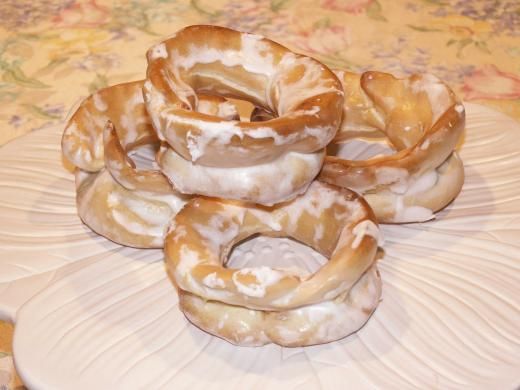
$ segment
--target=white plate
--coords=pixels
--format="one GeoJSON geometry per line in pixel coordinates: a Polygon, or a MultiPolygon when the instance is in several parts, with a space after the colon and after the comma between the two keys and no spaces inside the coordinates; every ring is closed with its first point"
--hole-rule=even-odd
{"type": "MultiPolygon", "coordinates": [[[[258,348],[239,348],[206,334],[187,323],[176,307],[176,294],[164,270],[161,251],[123,248],[89,232],[76,217],[72,175],[61,166],[59,147],[60,128],[50,128],[20,138],[0,149],[0,317],[15,321],[14,353],[17,369],[28,387],[66,389],[161,388],[188,389],[319,388],[512,388],[519,384],[520,358],[520,156],[520,125],[510,118],[482,106],[467,104],[468,127],[461,153],[468,174],[461,196],[431,223],[384,227],[386,257],[379,263],[383,280],[383,301],[362,331],[341,341],[321,346],[291,349],[269,346],[258,348]]],[[[264,253],[290,253],[290,243],[285,240],[252,242],[234,254],[247,260],[249,251],[264,253]]]]}

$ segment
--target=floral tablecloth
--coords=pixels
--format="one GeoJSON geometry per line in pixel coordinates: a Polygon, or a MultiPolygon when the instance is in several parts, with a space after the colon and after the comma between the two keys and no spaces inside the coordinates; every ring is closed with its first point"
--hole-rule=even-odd
{"type": "MultiPolygon", "coordinates": [[[[103,0],[1,0],[0,8],[0,145],[29,132],[51,125],[61,124],[73,104],[97,89],[112,84],[143,78],[145,73],[145,52],[148,47],[184,26],[192,24],[216,24],[264,35],[297,51],[311,55],[333,67],[359,71],[371,69],[387,71],[399,75],[421,72],[431,72],[448,82],[465,101],[476,101],[506,113],[520,120],[520,2],[516,0],[398,0],[184,0],[180,1],[146,0],[107,1],[103,0]]],[[[22,386],[13,369],[11,351],[12,325],[0,322],[0,389],[22,386]]]]}

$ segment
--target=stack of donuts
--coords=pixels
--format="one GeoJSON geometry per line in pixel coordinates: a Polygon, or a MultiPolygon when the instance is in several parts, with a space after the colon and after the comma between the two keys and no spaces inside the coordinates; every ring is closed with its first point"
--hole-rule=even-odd
{"type": "Polygon", "coordinates": [[[454,150],[464,129],[464,109],[449,87],[432,75],[416,75],[403,79],[375,71],[358,74],[331,69],[316,60],[294,52],[264,37],[213,26],[191,26],[147,50],[147,79],[105,88],[86,98],[68,120],[62,139],[63,156],[75,166],[78,214],[93,231],[123,245],[144,248],[164,248],[167,269],[179,293],[180,307],[187,319],[200,328],[237,345],[252,346],[274,343],[284,346],[303,346],[336,341],[360,329],[380,302],[381,282],[375,259],[380,242],[378,223],[426,222],[458,195],[463,182],[463,165],[454,150]],[[294,268],[261,266],[240,268],[227,267],[228,255],[235,245],[255,235],[292,238],[324,255],[329,261],[313,273],[294,268]],[[245,111],[240,103],[245,101],[253,108],[245,111]]]}

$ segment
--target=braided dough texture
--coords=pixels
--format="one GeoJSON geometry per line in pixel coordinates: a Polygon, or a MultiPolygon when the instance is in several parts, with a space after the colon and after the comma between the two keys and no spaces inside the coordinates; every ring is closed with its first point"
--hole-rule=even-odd
{"type": "MultiPolygon", "coordinates": [[[[324,147],[332,140],[340,124],[343,101],[343,92],[340,82],[332,71],[314,59],[293,53],[281,45],[262,37],[216,26],[191,26],[180,31],[173,37],[151,48],[147,54],[148,59],[147,80],[144,86],[144,96],[148,110],[158,134],[172,149],[167,160],[161,159],[162,169],[169,171],[167,162],[173,162],[178,167],[194,168],[203,173],[207,180],[198,180],[198,173],[191,182],[189,175],[169,175],[170,180],[180,191],[232,199],[248,200],[268,205],[293,198],[304,191],[317,174],[322,164],[324,147]],[[281,169],[288,153],[292,153],[291,160],[304,168],[297,171],[293,180],[295,188],[279,189],[271,198],[255,197],[256,190],[248,192],[241,189],[238,196],[234,191],[211,184],[219,181],[223,168],[241,169],[241,178],[251,173],[250,184],[257,175],[258,168],[271,164],[281,169]],[[198,109],[201,93],[241,99],[262,107],[273,114],[273,119],[260,123],[223,119],[217,116],[201,113],[198,109]]],[[[264,184],[255,182],[257,188],[264,184]]]]}
{"type": "Polygon", "coordinates": [[[460,191],[464,180],[463,165],[454,150],[462,135],[465,122],[465,109],[448,86],[432,75],[413,75],[404,79],[398,79],[388,73],[368,72],[361,74],[337,71],[346,92],[343,120],[341,128],[332,144],[340,144],[356,137],[370,139],[374,134],[383,132],[396,150],[394,154],[374,157],[367,160],[347,160],[331,155],[327,156],[318,180],[352,189],[364,195],[374,210],[379,221],[396,223],[424,221],[434,217],[433,213],[446,206],[460,191]]]}
{"type": "Polygon", "coordinates": [[[215,199],[196,198],[191,201],[175,216],[165,241],[165,257],[169,271],[178,288],[207,299],[262,310],[286,310],[333,299],[345,292],[349,291],[374,261],[378,243],[379,231],[373,214],[367,203],[354,192],[315,181],[306,193],[292,201],[269,208],[215,199]],[[233,245],[256,234],[261,234],[279,237],[291,237],[313,248],[330,260],[313,275],[304,276],[291,270],[260,267],[233,269],[224,267],[228,253],[233,245]]]}

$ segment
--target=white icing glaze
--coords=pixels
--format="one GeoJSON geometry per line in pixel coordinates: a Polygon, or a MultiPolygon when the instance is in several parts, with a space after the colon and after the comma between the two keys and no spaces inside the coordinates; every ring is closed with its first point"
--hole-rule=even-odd
{"type": "MultiPolygon", "coordinates": [[[[148,79],[144,84],[143,91],[146,97],[146,102],[148,111],[151,112],[159,110],[159,107],[164,106],[166,103],[165,98],[153,85],[148,79]]],[[[152,122],[155,129],[158,137],[163,141],[165,141],[162,131],[158,131],[158,129],[161,129],[160,118],[154,115],[151,115],[152,122]]]]}
{"type": "Polygon", "coordinates": [[[304,133],[305,135],[309,135],[317,139],[319,143],[326,143],[328,139],[328,137],[332,132],[332,131],[331,127],[313,127],[305,126],[304,129],[304,133]]]}
{"type": "Polygon", "coordinates": [[[95,93],[92,95],[93,99],[94,105],[96,109],[102,112],[106,111],[108,108],[107,104],[101,97],[99,93],[95,93]]]}
{"type": "Polygon", "coordinates": [[[264,75],[270,77],[274,71],[273,57],[269,50],[268,45],[258,36],[250,34],[242,34],[241,39],[241,50],[220,50],[206,46],[201,46],[194,44],[190,45],[187,56],[182,56],[176,49],[172,55],[173,61],[173,66],[185,69],[191,69],[197,64],[208,64],[216,62],[220,62],[227,67],[242,66],[247,72],[264,75]]]}
{"type": "Polygon", "coordinates": [[[389,142],[386,138],[371,139],[367,138],[352,138],[339,143],[333,143],[328,146],[328,155],[330,155],[349,160],[366,160],[377,157],[391,155],[395,153],[395,151],[389,142]]]}
{"type": "Polygon", "coordinates": [[[284,341],[284,342],[289,344],[292,343],[296,342],[300,339],[301,335],[301,333],[299,329],[292,329],[286,326],[284,326],[278,325],[277,327],[276,325],[276,330],[279,335],[284,341]]]}
{"type": "Polygon", "coordinates": [[[266,290],[269,286],[276,283],[285,276],[284,272],[266,267],[256,267],[254,268],[243,268],[233,274],[232,279],[238,291],[248,296],[255,297],[261,297],[265,296],[266,290]],[[242,275],[254,275],[258,283],[252,284],[242,284],[238,278],[242,275]]]}
{"type": "Polygon", "coordinates": [[[439,79],[435,76],[430,74],[426,74],[414,82],[411,85],[413,93],[425,92],[431,105],[432,111],[432,123],[435,123],[440,117],[449,107],[452,103],[452,99],[446,85],[439,79]]]}
{"type": "Polygon", "coordinates": [[[192,161],[195,162],[204,154],[204,151],[205,143],[203,147],[199,146],[198,138],[190,131],[189,130],[186,137],[187,147],[192,161]]]}
{"type": "Polygon", "coordinates": [[[279,305],[281,307],[288,305],[290,302],[294,297],[294,291],[289,293],[288,293],[273,301],[274,306],[275,305],[279,305]]]}
{"type": "MultiPolygon", "coordinates": [[[[228,218],[217,214],[214,214],[206,224],[193,224],[193,226],[197,231],[210,245],[212,249],[216,253],[220,251],[221,247],[229,243],[237,236],[240,226],[236,223],[231,223],[226,228],[223,223],[230,220],[228,218]]],[[[244,211],[232,206],[226,207],[227,212],[239,218],[239,222],[242,222],[245,212],[244,211]]]]}
{"type": "Polygon", "coordinates": [[[314,239],[314,242],[318,242],[323,238],[324,234],[324,227],[321,223],[315,226],[313,241],[314,239]]]}
{"type": "Polygon", "coordinates": [[[340,294],[345,291],[345,290],[348,286],[348,284],[347,282],[343,282],[339,284],[337,288],[330,290],[326,293],[323,295],[324,300],[330,300],[335,298],[340,294]]]}
{"type": "Polygon", "coordinates": [[[283,115],[295,109],[295,107],[305,100],[311,97],[326,93],[334,92],[343,94],[343,91],[336,90],[330,79],[324,78],[323,73],[324,69],[322,65],[308,57],[298,57],[292,53],[286,53],[282,58],[277,68],[277,74],[273,79],[269,91],[272,87],[279,103],[275,106],[269,97],[268,101],[269,105],[278,112],[279,115],[283,115]],[[290,69],[298,66],[304,66],[304,72],[302,77],[289,83],[282,76],[290,69]]]}
{"type": "Polygon", "coordinates": [[[251,209],[247,212],[253,215],[258,219],[264,224],[274,231],[278,231],[282,230],[282,227],[280,223],[277,219],[277,215],[269,212],[258,209],[251,209]]]}
{"type": "Polygon", "coordinates": [[[405,206],[403,196],[396,196],[394,202],[395,211],[394,220],[401,222],[418,222],[427,221],[435,218],[435,216],[432,211],[433,210],[420,206],[405,206]]]}
{"type": "Polygon", "coordinates": [[[207,286],[208,287],[213,288],[218,287],[223,288],[225,287],[225,283],[223,279],[217,277],[216,271],[212,273],[208,274],[203,280],[203,284],[207,286]]]}
{"type": "Polygon", "coordinates": [[[421,145],[420,148],[421,150],[425,150],[429,148],[430,144],[430,139],[426,139],[421,145]]]}
{"type": "Polygon", "coordinates": [[[123,145],[129,144],[135,141],[138,137],[138,126],[142,124],[148,123],[148,117],[144,115],[136,117],[135,113],[136,107],[144,103],[143,95],[141,90],[139,89],[133,92],[135,93],[125,102],[124,111],[120,119],[121,125],[125,130],[125,137],[121,141],[123,145]]]}
{"type": "MultiPolygon", "coordinates": [[[[78,193],[78,213],[88,226],[100,234],[125,245],[136,245],[135,242],[141,239],[137,237],[123,236],[121,232],[125,230],[134,235],[153,240],[152,246],[162,246],[162,241],[171,218],[187,201],[186,197],[173,192],[171,194],[163,195],[141,191],[129,191],[120,186],[114,179],[108,170],[104,170],[96,174],[88,185],[78,193]],[[101,205],[101,210],[92,206],[97,203],[101,205]]],[[[92,177],[78,170],[76,175],[77,185],[80,185],[85,178],[92,177]]]]}
{"type": "Polygon", "coordinates": [[[358,200],[350,201],[338,196],[335,190],[329,188],[319,182],[315,182],[309,189],[305,196],[298,197],[285,208],[285,211],[289,217],[289,222],[292,227],[296,228],[299,220],[303,213],[307,213],[315,218],[319,218],[325,210],[337,205],[344,206],[345,212],[340,215],[336,215],[337,218],[349,218],[349,220],[357,219],[362,211],[362,207],[358,200]]]}
{"type": "Polygon", "coordinates": [[[176,197],[174,198],[167,195],[160,197],[152,197],[148,199],[148,202],[143,202],[139,199],[128,197],[121,197],[120,202],[140,218],[151,225],[157,225],[162,231],[167,225],[171,217],[172,213],[176,213],[182,206],[186,202],[176,197]]]}
{"type": "Polygon", "coordinates": [[[197,106],[197,112],[203,113],[209,115],[215,115],[224,119],[228,120],[232,120],[238,113],[236,108],[234,104],[228,101],[218,102],[218,103],[208,100],[203,99],[199,99],[197,106]]]}
{"type": "Polygon", "coordinates": [[[181,123],[205,130],[196,135],[190,131],[188,135],[189,142],[188,147],[192,157],[192,161],[195,161],[202,156],[205,152],[206,147],[211,141],[220,145],[228,145],[232,137],[236,136],[242,139],[243,137],[243,133],[238,125],[238,121],[209,122],[185,116],[180,116],[173,113],[168,113],[166,118],[168,127],[169,129],[172,123],[181,123]]]}
{"type": "Polygon", "coordinates": [[[168,54],[167,49],[164,43],[160,43],[152,47],[150,51],[150,57],[153,61],[154,60],[158,58],[168,58],[168,54]]]}
{"type": "Polygon", "coordinates": [[[406,195],[413,195],[417,194],[422,193],[434,187],[438,180],[438,174],[436,170],[431,170],[417,177],[413,177],[415,178],[409,182],[409,186],[406,192],[406,195]]]}
{"type": "Polygon", "coordinates": [[[113,218],[121,227],[130,232],[134,234],[146,236],[147,235],[162,237],[164,233],[165,226],[153,225],[145,225],[137,222],[131,219],[126,215],[122,212],[116,209],[112,209],[111,213],[112,213],[113,218]]]}
{"type": "Polygon", "coordinates": [[[176,231],[170,236],[172,241],[172,242],[176,242],[182,238],[186,237],[187,235],[187,231],[185,227],[186,226],[181,226],[177,227],[175,226],[175,222],[172,222],[168,230],[168,234],[174,230],[176,231]]]}
{"type": "Polygon", "coordinates": [[[175,268],[175,273],[180,276],[181,279],[185,278],[191,278],[191,271],[196,265],[200,263],[199,253],[190,249],[185,244],[181,248],[179,260],[177,265],[175,268]]]}
{"type": "Polygon", "coordinates": [[[282,145],[287,144],[292,142],[300,136],[298,133],[293,133],[286,137],[279,134],[271,128],[267,127],[260,127],[253,130],[247,131],[247,135],[253,138],[257,139],[272,138],[275,145],[282,145]]]}
{"type": "Polygon", "coordinates": [[[236,108],[235,105],[230,102],[226,101],[219,104],[218,107],[217,116],[221,117],[225,119],[230,119],[237,115],[238,113],[236,108]]]}
{"type": "Polygon", "coordinates": [[[368,235],[374,238],[379,244],[379,238],[380,236],[379,229],[375,223],[370,220],[364,220],[359,223],[353,228],[352,232],[355,238],[351,245],[352,249],[356,249],[361,243],[365,235],[368,235]]]}
{"type": "Polygon", "coordinates": [[[408,182],[409,174],[407,170],[403,168],[389,167],[383,166],[376,169],[376,178],[377,184],[382,185],[389,185],[389,187],[392,192],[400,194],[405,193],[408,187],[408,182]]]}
{"type": "Polygon", "coordinates": [[[199,112],[205,114],[212,115],[214,110],[214,108],[215,106],[213,102],[205,100],[199,100],[198,103],[197,108],[197,112],[199,112]]]}
{"type": "Polygon", "coordinates": [[[120,203],[120,196],[116,193],[112,191],[113,192],[110,192],[107,198],[107,204],[109,207],[113,207],[120,203]]]}
{"type": "Polygon", "coordinates": [[[316,176],[321,168],[324,155],[322,151],[311,154],[306,154],[290,152],[269,163],[245,167],[229,168],[209,167],[193,164],[186,160],[170,149],[162,149],[162,155],[159,162],[163,172],[181,193],[195,193],[237,199],[246,199],[252,194],[257,194],[257,202],[264,204],[276,203],[281,199],[291,198],[306,190],[309,184],[295,188],[292,181],[296,173],[312,178],[316,176]],[[218,183],[217,189],[214,184],[218,183]]]}

